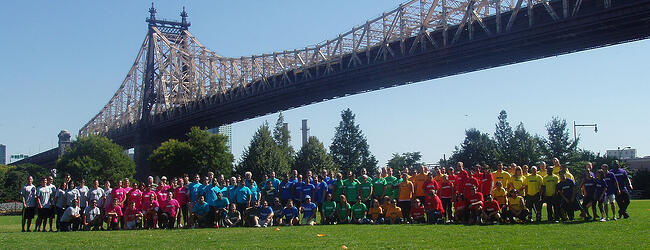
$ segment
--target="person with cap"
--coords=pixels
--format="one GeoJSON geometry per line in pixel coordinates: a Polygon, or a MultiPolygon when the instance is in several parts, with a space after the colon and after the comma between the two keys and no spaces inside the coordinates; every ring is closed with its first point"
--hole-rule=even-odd
{"type": "MultiPolygon", "coordinates": [[[[303,217],[301,223],[303,225],[314,225],[316,218],[316,214],[317,208],[316,204],[311,201],[311,197],[310,195],[306,195],[304,200],[301,206],[300,211],[303,215],[303,217]]],[[[306,178],[307,183],[309,180],[309,178],[306,178]]]]}
{"type": "Polygon", "coordinates": [[[542,185],[540,191],[542,195],[542,200],[540,206],[546,202],[546,207],[548,219],[549,222],[554,221],[558,221],[560,213],[559,208],[559,198],[556,192],[556,187],[560,180],[558,176],[553,173],[554,166],[548,166],[546,169],[546,176],[543,177],[542,185]]]}
{"type": "Polygon", "coordinates": [[[76,231],[78,230],[81,223],[82,223],[79,205],[79,200],[75,198],[72,202],[72,205],[68,206],[64,212],[64,213],[61,219],[61,229],[59,229],[63,232],[70,231],[76,231]]]}
{"type": "Polygon", "coordinates": [[[508,210],[504,214],[505,220],[508,222],[513,223],[517,222],[514,220],[517,219],[521,222],[525,222],[528,215],[528,209],[526,208],[524,198],[518,194],[518,189],[513,189],[509,191],[508,202],[508,210]]]}
{"type": "Polygon", "coordinates": [[[227,216],[228,211],[228,207],[230,203],[229,199],[226,197],[224,197],[223,192],[218,192],[217,194],[217,198],[214,202],[215,216],[215,221],[217,226],[222,227],[224,226],[224,220],[227,216]]]}
{"type": "Polygon", "coordinates": [[[526,191],[525,200],[526,206],[529,210],[528,220],[532,223],[533,217],[533,210],[535,213],[536,222],[540,222],[542,219],[542,213],[541,209],[542,205],[541,201],[542,199],[541,192],[541,188],[543,184],[543,179],[537,172],[537,168],[534,166],[530,168],[531,171],[529,175],[525,177],[524,183],[522,189],[526,191]]]}

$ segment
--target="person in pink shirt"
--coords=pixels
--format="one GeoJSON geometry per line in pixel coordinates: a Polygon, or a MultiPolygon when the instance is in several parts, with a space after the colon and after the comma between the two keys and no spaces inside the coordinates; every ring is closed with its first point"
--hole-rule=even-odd
{"type": "Polygon", "coordinates": [[[183,179],[179,178],[178,180],[177,178],[177,186],[174,191],[174,196],[175,198],[178,202],[180,206],[180,212],[177,217],[177,227],[181,227],[181,215],[182,215],[184,226],[187,227],[188,225],[188,208],[189,192],[186,186],[183,185],[183,179]]]}
{"type": "Polygon", "coordinates": [[[179,212],[180,206],[177,200],[173,196],[173,191],[169,190],[168,195],[169,199],[163,202],[162,203],[162,212],[160,215],[159,226],[162,228],[166,228],[173,229],[175,221],[176,216],[179,212]]]}
{"type": "MultiPolygon", "coordinates": [[[[122,186],[125,193],[127,194],[133,189],[130,184],[130,182],[128,178],[124,178],[123,184],[122,186]]],[[[137,188],[137,186],[134,187],[137,188]]]]}
{"type": "Polygon", "coordinates": [[[164,193],[168,192],[171,187],[167,184],[167,178],[166,176],[162,176],[160,181],[159,183],[156,191],[160,192],[161,191],[166,192],[164,193]]]}
{"type": "Polygon", "coordinates": [[[144,190],[143,195],[142,193],[141,206],[141,210],[145,210],[142,206],[145,204],[149,204],[151,200],[157,200],[157,193],[151,190],[151,186],[147,185],[144,190]]]}
{"type": "Polygon", "coordinates": [[[133,185],[130,192],[128,193],[127,197],[127,201],[129,202],[133,202],[138,210],[140,210],[141,209],[142,197],[143,194],[141,190],[138,189],[138,187],[137,183],[133,183],[133,185]]]}
{"type": "Polygon", "coordinates": [[[158,186],[158,190],[156,191],[157,201],[161,204],[166,201],[167,201],[169,197],[168,194],[169,192],[165,190],[167,189],[160,187],[162,186],[158,186]]]}
{"type": "Polygon", "coordinates": [[[111,192],[111,195],[113,199],[113,202],[118,202],[113,204],[120,206],[120,208],[122,208],[126,199],[126,193],[125,193],[123,188],[122,187],[122,181],[118,181],[115,185],[111,192]]]}
{"type": "Polygon", "coordinates": [[[119,227],[118,223],[123,215],[121,207],[118,205],[119,201],[117,197],[113,198],[113,202],[107,207],[105,212],[106,214],[105,219],[104,217],[106,224],[107,222],[107,227],[109,230],[114,229],[119,229],[119,227]]]}
{"type": "Polygon", "coordinates": [[[126,229],[132,230],[134,229],[141,228],[143,215],[134,202],[129,202],[129,206],[124,213],[124,217],[126,222],[126,229]]]}
{"type": "MultiPolygon", "coordinates": [[[[159,204],[154,198],[152,199],[148,199],[147,202],[143,202],[142,205],[142,211],[144,215],[144,227],[147,229],[154,228],[158,228],[158,218],[159,204]]],[[[152,195],[153,198],[156,195],[152,195]]],[[[149,191],[152,192],[153,194],[153,191],[149,191]]],[[[147,188],[150,189],[150,187],[147,188]]]]}

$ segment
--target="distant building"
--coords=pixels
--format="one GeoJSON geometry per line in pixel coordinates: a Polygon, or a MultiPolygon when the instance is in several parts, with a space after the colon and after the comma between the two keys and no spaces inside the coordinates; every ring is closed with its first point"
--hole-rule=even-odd
{"type": "Polygon", "coordinates": [[[623,160],[632,159],[637,158],[636,153],[637,155],[636,149],[628,148],[624,148],[622,149],[610,150],[606,150],[606,156],[615,158],[623,160]]]}
{"type": "Polygon", "coordinates": [[[309,133],[308,121],[307,119],[303,119],[302,122],[302,129],[301,127],[302,135],[302,147],[303,147],[308,143],[309,133]]]}
{"type": "Polygon", "coordinates": [[[5,165],[6,165],[6,145],[2,144],[0,144],[0,164],[5,165]]]}
{"type": "Polygon", "coordinates": [[[650,171],[650,156],[646,156],[642,158],[637,158],[629,159],[625,160],[625,161],[630,169],[643,170],[650,171]]]}
{"type": "Polygon", "coordinates": [[[231,153],[232,153],[232,125],[230,124],[226,124],[228,125],[223,125],[216,128],[214,128],[208,129],[209,132],[213,134],[219,133],[227,137],[227,140],[226,145],[231,153]]]}

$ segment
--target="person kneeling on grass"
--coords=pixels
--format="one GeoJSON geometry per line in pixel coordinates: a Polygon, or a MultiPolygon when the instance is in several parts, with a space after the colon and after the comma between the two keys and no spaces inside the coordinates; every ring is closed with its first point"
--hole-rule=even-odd
{"type": "Polygon", "coordinates": [[[478,192],[477,191],[477,187],[472,185],[471,189],[470,193],[471,192],[467,198],[469,206],[469,224],[472,224],[480,222],[480,216],[482,212],[482,208],[483,202],[484,201],[482,193],[478,192]]]}
{"type": "Polygon", "coordinates": [[[160,214],[159,227],[166,229],[173,229],[176,221],[176,216],[179,212],[180,206],[178,202],[173,195],[173,191],[167,191],[167,200],[163,201],[162,207],[162,211],[160,214]]]}
{"type": "Polygon", "coordinates": [[[303,217],[301,223],[303,225],[309,225],[313,226],[315,224],[317,207],[315,203],[311,202],[311,197],[310,195],[306,195],[303,203],[300,210],[303,213],[303,217]]]}
{"type": "Polygon", "coordinates": [[[119,200],[116,196],[114,199],[113,197],[113,201],[105,210],[106,215],[104,219],[107,224],[107,229],[112,230],[118,230],[119,228],[119,223],[118,223],[123,215],[121,207],[119,205],[119,200]]]}
{"type": "Polygon", "coordinates": [[[273,206],[271,206],[273,210],[273,224],[276,225],[281,225],[282,214],[282,210],[283,208],[280,200],[277,196],[274,200],[274,202],[273,206]]]}
{"type": "Polygon", "coordinates": [[[83,220],[84,228],[85,231],[91,230],[95,231],[101,228],[102,225],[101,214],[99,207],[97,207],[97,200],[92,200],[91,205],[85,208],[83,220]]]}
{"type": "Polygon", "coordinates": [[[457,224],[466,223],[468,218],[468,211],[467,204],[462,193],[457,193],[456,198],[453,205],[454,205],[454,222],[457,224]]]}
{"type": "Polygon", "coordinates": [[[350,215],[351,205],[349,204],[345,195],[340,195],[340,201],[337,207],[338,220],[338,224],[346,224],[350,223],[350,215]]]}
{"type": "Polygon", "coordinates": [[[235,203],[231,203],[229,206],[229,211],[227,217],[224,221],[224,223],[226,227],[233,227],[240,226],[241,224],[241,215],[239,211],[238,212],[237,207],[235,203]]]}
{"type": "Polygon", "coordinates": [[[81,218],[79,205],[79,201],[78,199],[74,199],[72,205],[67,208],[66,209],[61,219],[61,231],[76,231],[79,229],[79,225],[82,223],[81,218]]]}
{"type": "Polygon", "coordinates": [[[398,201],[394,199],[390,200],[389,198],[388,203],[388,209],[387,209],[385,222],[388,224],[400,224],[404,222],[401,208],[396,205],[398,201]]]}
{"type": "Polygon", "coordinates": [[[411,207],[409,215],[409,223],[424,223],[425,221],[425,213],[423,205],[421,203],[420,199],[415,199],[412,204],[411,207]]]}
{"type": "Polygon", "coordinates": [[[267,201],[263,200],[261,206],[257,207],[258,211],[257,214],[260,216],[254,218],[255,227],[263,227],[272,226],[273,224],[273,218],[274,214],[273,209],[269,206],[267,201]]]}
{"type": "Polygon", "coordinates": [[[366,206],[362,201],[360,196],[357,197],[357,202],[351,207],[352,223],[355,224],[365,224],[369,223],[369,221],[366,217],[367,212],[368,210],[366,206]]]}
{"type": "Polygon", "coordinates": [[[158,201],[153,198],[152,198],[147,201],[148,202],[142,203],[142,210],[144,213],[144,228],[147,229],[158,228],[158,211],[160,210],[158,201]]]}
{"type": "Polygon", "coordinates": [[[285,208],[283,209],[282,214],[283,217],[281,221],[281,225],[289,226],[298,225],[299,225],[299,213],[297,208],[293,206],[293,200],[289,199],[285,208]]]}
{"type": "Polygon", "coordinates": [[[128,207],[124,213],[126,228],[129,230],[138,229],[142,227],[142,219],[143,215],[139,209],[137,209],[136,204],[135,202],[130,202],[128,207]]]}
{"type": "Polygon", "coordinates": [[[486,199],[483,205],[483,209],[481,217],[482,217],[484,223],[500,222],[501,218],[500,212],[500,208],[499,203],[495,200],[493,199],[492,194],[486,194],[486,199]]]}
{"type": "Polygon", "coordinates": [[[205,202],[205,197],[202,195],[198,197],[198,202],[195,202],[194,206],[193,206],[190,218],[190,227],[192,228],[199,227],[203,227],[206,225],[207,221],[207,216],[210,210],[210,209],[209,205],[205,202]]]}
{"type": "Polygon", "coordinates": [[[324,201],[321,208],[321,209],[323,216],[323,224],[327,225],[336,224],[337,222],[337,218],[336,214],[337,208],[337,204],[333,199],[333,197],[331,193],[327,194],[325,203],[324,201]]]}
{"type": "Polygon", "coordinates": [[[247,227],[251,227],[255,226],[256,227],[260,227],[257,223],[260,217],[258,207],[260,206],[259,201],[253,201],[250,207],[246,208],[244,212],[244,226],[247,227]]]}
{"type": "Polygon", "coordinates": [[[438,223],[442,223],[443,215],[445,212],[441,199],[436,195],[436,190],[429,190],[425,198],[425,202],[424,206],[426,211],[427,218],[427,222],[430,224],[438,223]]]}
{"type": "Polygon", "coordinates": [[[383,208],[379,205],[379,201],[377,199],[373,199],[372,204],[372,205],[368,210],[368,215],[367,213],[369,221],[367,221],[371,224],[383,224],[384,222],[384,213],[383,208]]]}
{"type": "Polygon", "coordinates": [[[520,222],[525,222],[528,215],[528,210],[525,206],[525,202],[523,197],[518,194],[516,189],[514,189],[509,192],[508,206],[508,210],[504,213],[505,220],[511,223],[515,223],[515,218],[519,219],[520,222]]]}

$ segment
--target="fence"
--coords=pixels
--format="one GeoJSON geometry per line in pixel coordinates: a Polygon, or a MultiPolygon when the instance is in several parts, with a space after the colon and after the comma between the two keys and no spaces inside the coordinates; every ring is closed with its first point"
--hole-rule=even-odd
{"type": "Polygon", "coordinates": [[[0,216],[5,215],[20,215],[22,212],[22,203],[16,202],[10,202],[6,203],[0,203],[0,216]]]}

